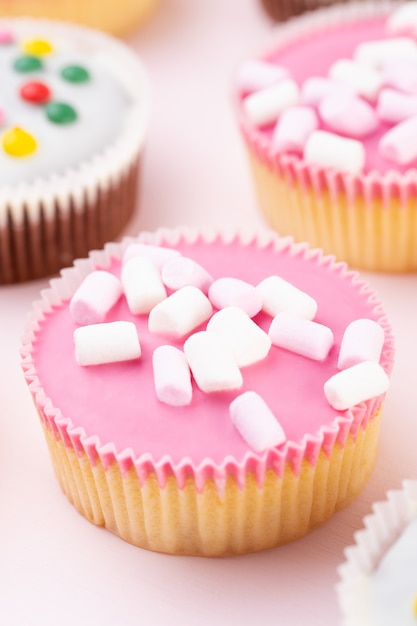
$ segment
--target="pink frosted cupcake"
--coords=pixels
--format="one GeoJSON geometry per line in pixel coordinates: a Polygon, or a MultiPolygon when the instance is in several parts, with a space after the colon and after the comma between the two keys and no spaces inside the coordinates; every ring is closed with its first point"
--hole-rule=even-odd
{"type": "Polygon", "coordinates": [[[387,500],[374,505],[374,513],[365,518],[365,528],[356,534],[356,544],[346,550],[346,562],[339,568],[341,580],[337,588],[341,608],[343,615],[343,626],[389,626],[393,624],[404,626],[414,626],[417,619],[417,480],[404,481],[402,490],[390,491],[387,496],[387,500]]]}
{"type": "Polygon", "coordinates": [[[243,63],[236,76],[237,106],[240,126],[248,152],[260,206],[268,222],[282,235],[293,235],[297,241],[307,241],[353,266],[369,270],[394,271],[413,271],[417,269],[417,247],[415,221],[417,178],[416,121],[417,85],[415,78],[417,63],[417,5],[413,1],[403,5],[375,2],[360,2],[337,5],[295,18],[277,29],[275,43],[255,60],[243,63]]]}
{"type": "Polygon", "coordinates": [[[238,554],[274,547],[301,537],[354,499],[367,481],[375,464],[382,405],[393,363],[393,340],[388,322],[374,294],[347,267],[291,241],[274,237],[247,240],[177,231],[160,231],[110,245],[62,272],[36,305],[24,336],[22,354],[24,373],[44,430],[57,478],[70,501],[89,521],[105,527],[137,546],[166,553],[207,555],[238,554]]]}

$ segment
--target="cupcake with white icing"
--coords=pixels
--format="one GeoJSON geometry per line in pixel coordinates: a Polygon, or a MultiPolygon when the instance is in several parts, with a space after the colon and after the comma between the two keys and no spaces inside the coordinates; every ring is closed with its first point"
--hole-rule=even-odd
{"type": "Polygon", "coordinates": [[[404,481],[402,490],[388,492],[386,501],[375,504],[373,513],[365,518],[365,528],[355,535],[356,544],[346,550],[346,561],[339,569],[341,580],[337,587],[338,596],[343,616],[343,626],[390,626],[397,623],[403,626],[415,626],[417,618],[417,480],[404,481]]]}
{"type": "Polygon", "coordinates": [[[16,19],[0,21],[0,76],[3,87],[0,110],[0,284],[22,281],[53,274],[74,259],[118,236],[131,218],[136,208],[139,167],[148,121],[149,107],[149,92],[147,78],[141,61],[127,46],[105,34],[76,26],[43,20],[16,19]]]}
{"type": "Polygon", "coordinates": [[[417,191],[417,3],[349,2],[318,10],[294,19],[277,29],[274,41],[264,53],[242,64],[235,77],[237,113],[253,176],[259,205],[268,222],[282,235],[293,235],[297,241],[307,241],[353,266],[363,269],[385,271],[417,271],[417,232],[415,225],[417,191]]]}

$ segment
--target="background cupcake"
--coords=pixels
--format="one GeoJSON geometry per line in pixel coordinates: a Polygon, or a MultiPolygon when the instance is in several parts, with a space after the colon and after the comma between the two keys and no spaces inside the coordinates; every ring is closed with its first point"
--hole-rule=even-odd
{"type": "Polygon", "coordinates": [[[27,17],[27,16],[67,21],[106,31],[115,35],[123,35],[140,25],[155,8],[158,0],[122,0],[116,3],[111,0],[56,0],[52,2],[48,0],[0,0],[0,14],[4,17],[27,17]]]}
{"type": "Polygon", "coordinates": [[[374,294],[345,267],[304,247],[268,235],[262,239],[225,238],[181,231],[162,231],[110,245],[64,272],[43,295],[29,321],[22,348],[23,368],[42,424],[58,481],[71,502],[89,521],[105,527],[137,546],[169,553],[214,556],[245,553],[274,547],[301,537],[357,497],[372,472],[376,458],[382,405],[393,362],[393,342],[390,327],[374,294]],[[366,341],[376,332],[376,352],[344,360],[346,328],[357,320],[370,326],[366,341]],[[281,324],[295,324],[299,330],[285,331],[286,338],[304,333],[302,346],[289,345],[279,338],[281,324]],[[109,355],[110,335],[101,338],[98,353],[93,347],[95,333],[121,332],[109,355]],[[347,382],[348,396],[340,397],[338,388],[341,377],[347,382]],[[367,393],[360,395],[352,377],[359,376],[367,393]],[[124,333],[133,333],[133,339],[123,339],[124,333]],[[55,348],[59,335],[59,353],[55,348]]]}
{"type": "Polygon", "coordinates": [[[412,25],[416,10],[414,2],[401,6],[377,3],[359,2],[330,7],[295,19],[277,29],[275,45],[254,61],[243,63],[236,76],[239,123],[248,153],[260,207],[268,222],[282,235],[292,234],[298,241],[307,241],[355,267],[369,270],[392,271],[413,271],[417,269],[415,216],[417,154],[413,152],[415,116],[411,105],[415,103],[416,93],[412,78],[417,56],[417,46],[412,25]]]}
{"type": "Polygon", "coordinates": [[[388,491],[387,500],[374,505],[374,513],[364,518],[365,528],[355,535],[356,544],[346,550],[346,561],[339,569],[341,581],[337,588],[344,626],[380,626],[397,623],[406,626],[415,624],[417,616],[417,590],[415,573],[417,568],[417,480],[404,481],[402,490],[388,491]]]}
{"type": "Polygon", "coordinates": [[[0,160],[0,284],[23,281],[55,273],[74,259],[118,236],[133,215],[137,202],[138,173],[149,115],[149,92],[147,78],[140,59],[123,44],[99,32],[63,23],[28,19],[2,20],[0,24],[0,46],[2,86],[0,160]]]}

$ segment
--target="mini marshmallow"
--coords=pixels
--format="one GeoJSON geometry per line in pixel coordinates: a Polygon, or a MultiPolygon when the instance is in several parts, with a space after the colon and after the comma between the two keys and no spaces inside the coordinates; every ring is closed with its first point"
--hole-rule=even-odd
{"type": "Polygon", "coordinates": [[[393,59],[404,59],[417,61],[417,46],[413,39],[406,37],[398,37],[359,43],[354,52],[354,59],[360,63],[376,69],[383,68],[385,63],[393,59]]]}
{"type": "Polygon", "coordinates": [[[184,352],[196,383],[201,390],[206,393],[236,389],[241,387],[243,383],[243,378],[234,356],[228,345],[221,336],[215,333],[210,333],[206,331],[201,331],[191,335],[184,343],[184,352]]]}
{"type": "Polygon", "coordinates": [[[161,276],[163,283],[169,288],[173,290],[177,290],[185,286],[190,285],[194,286],[206,293],[214,278],[200,265],[188,257],[180,256],[171,259],[162,267],[161,276]]]}
{"type": "Polygon", "coordinates": [[[217,312],[212,316],[207,325],[207,331],[219,334],[223,337],[224,341],[229,345],[236,359],[238,366],[242,367],[250,365],[263,359],[268,355],[271,345],[271,339],[247,314],[237,307],[226,307],[217,312]]]}
{"type": "Polygon", "coordinates": [[[141,349],[137,332],[136,327],[132,322],[122,321],[114,321],[116,322],[102,323],[78,327],[74,332],[75,354],[76,359],[79,365],[86,366],[132,360],[141,357],[141,349]]]}
{"type": "Polygon", "coordinates": [[[301,100],[303,104],[311,106],[318,106],[323,98],[336,94],[341,97],[355,95],[356,91],[351,87],[345,83],[324,77],[309,77],[303,84],[301,88],[301,100]]]}
{"type": "Polygon", "coordinates": [[[299,90],[297,84],[291,79],[284,79],[276,85],[253,93],[245,98],[243,102],[243,107],[249,120],[257,126],[264,126],[276,122],[279,116],[285,109],[298,104],[299,98],[299,90]]]}
{"type": "Polygon", "coordinates": [[[410,93],[417,93],[417,62],[406,60],[408,59],[398,60],[394,59],[385,63],[383,70],[383,76],[384,84],[398,90],[410,93]]]}
{"type": "Polygon", "coordinates": [[[76,291],[71,299],[69,307],[73,319],[75,323],[81,325],[96,324],[104,321],[107,314],[119,299],[123,292],[121,283],[117,277],[107,271],[97,270],[87,275],[76,291]]]}
{"type": "Polygon", "coordinates": [[[182,350],[170,345],[161,345],[154,350],[152,359],[154,378],[154,383],[156,395],[161,402],[174,406],[184,406],[190,404],[192,397],[192,392],[191,375],[187,360],[182,350]]]}
{"type": "Polygon", "coordinates": [[[307,319],[311,320],[315,317],[317,310],[317,302],[310,296],[282,278],[278,276],[273,275],[260,282],[256,287],[262,298],[262,307],[265,312],[273,317],[282,312],[287,312],[294,315],[298,315],[307,319]]]}
{"type": "Polygon", "coordinates": [[[130,259],[122,268],[121,279],[129,309],[131,313],[136,315],[149,313],[153,307],[167,297],[166,291],[161,279],[160,272],[150,257],[138,256],[130,259]]]}
{"type": "Polygon", "coordinates": [[[273,319],[268,333],[274,346],[280,347],[293,352],[317,361],[325,361],[334,342],[334,338],[331,329],[324,325],[296,316],[290,315],[286,313],[280,313],[273,319]]]}
{"type": "Polygon", "coordinates": [[[240,93],[248,93],[270,87],[289,77],[289,73],[287,69],[262,60],[249,60],[241,66],[237,74],[236,82],[240,93]]]}
{"type": "Polygon", "coordinates": [[[417,158],[417,115],[397,124],[381,137],[378,148],[382,155],[388,160],[401,165],[408,165],[417,158]]]}
{"type": "Polygon", "coordinates": [[[360,141],[354,139],[342,137],[326,131],[318,130],[312,133],[306,143],[304,154],[304,160],[309,163],[322,167],[330,168],[344,172],[354,174],[360,173],[363,170],[365,162],[365,151],[363,145],[360,141]]]}
{"type": "Polygon", "coordinates": [[[292,107],[283,111],[274,130],[271,141],[271,153],[290,152],[302,153],[306,142],[312,131],[318,129],[318,119],[315,111],[311,108],[304,106],[292,107]]]}
{"type": "Polygon", "coordinates": [[[267,449],[280,445],[285,442],[286,437],[282,427],[262,397],[254,391],[247,391],[236,397],[231,403],[229,409],[230,415],[232,422],[242,437],[251,448],[257,452],[261,452],[267,449]]]}
{"type": "Polygon", "coordinates": [[[326,381],[324,385],[324,393],[329,403],[335,410],[342,411],[346,410],[360,403],[385,393],[389,387],[389,379],[385,371],[379,364],[374,361],[364,361],[339,372],[326,381]]]}
{"type": "Polygon", "coordinates": [[[372,320],[364,318],[360,318],[350,323],[345,330],[341,343],[338,360],[338,369],[345,369],[363,361],[374,361],[379,363],[384,342],[384,332],[381,326],[376,322],[372,320]]]}
{"type": "Polygon", "coordinates": [[[383,84],[383,78],[381,73],[361,63],[348,59],[341,59],[332,64],[329,70],[329,74],[330,78],[340,81],[345,83],[355,90],[358,94],[370,100],[375,100],[383,84]]]}
{"type": "Polygon", "coordinates": [[[131,259],[138,256],[145,257],[149,257],[159,270],[169,259],[180,256],[180,252],[178,250],[161,246],[139,243],[131,243],[126,249],[123,258],[122,265],[124,265],[131,259]]]}
{"type": "Polygon", "coordinates": [[[409,33],[417,33],[417,3],[411,1],[401,5],[387,18],[386,25],[387,31],[394,34],[409,33]]]}
{"type": "Polygon", "coordinates": [[[185,286],[172,294],[167,298],[155,306],[150,312],[148,320],[148,324],[149,332],[157,334],[168,335],[177,338],[183,337],[209,318],[212,313],[212,305],[208,299],[201,290],[193,286],[185,286]]]}
{"type": "Polygon", "coordinates": [[[417,95],[410,95],[399,92],[395,90],[386,88],[381,91],[378,99],[377,108],[377,113],[380,119],[387,122],[396,124],[409,118],[417,116],[417,95]]]}
{"type": "Polygon", "coordinates": [[[343,95],[334,94],[323,99],[319,105],[319,113],[321,118],[330,131],[343,134],[349,137],[360,138],[367,136],[377,129],[379,122],[378,118],[372,106],[360,98],[354,95],[347,96],[343,95]]]}
{"type": "Polygon", "coordinates": [[[250,318],[254,317],[262,308],[262,299],[261,295],[253,285],[242,280],[230,277],[224,277],[216,280],[211,284],[208,293],[209,299],[216,308],[221,309],[230,306],[240,307],[250,318]]]}

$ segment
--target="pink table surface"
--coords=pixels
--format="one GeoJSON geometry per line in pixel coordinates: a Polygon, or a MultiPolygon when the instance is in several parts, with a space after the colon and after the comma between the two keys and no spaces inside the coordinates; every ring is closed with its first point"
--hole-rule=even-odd
{"type": "MultiPolygon", "coordinates": [[[[57,485],[40,428],[19,367],[18,346],[27,312],[47,280],[0,289],[0,622],[3,626],[96,624],[112,626],[182,625],[187,626],[274,624],[332,626],[341,622],[334,585],[338,581],[337,567],[343,560],[343,552],[375,500],[383,499],[387,490],[399,487],[403,478],[416,477],[417,421],[414,408],[416,392],[414,355],[417,338],[417,276],[365,275],[384,302],[397,336],[397,361],[385,409],[378,464],[372,478],[357,501],[307,537],[291,545],[263,553],[216,560],[159,555],[133,547],[104,530],[94,527],[75,511],[57,485]]],[[[266,229],[257,211],[246,159],[234,120],[230,98],[230,75],[239,61],[259,49],[271,36],[273,28],[255,0],[163,0],[150,21],[126,41],[142,56],[150,72],[153,94],[153,113],[144,166],[139,213],[127,233],[185,224],[215,228],[266,229]]]]}

